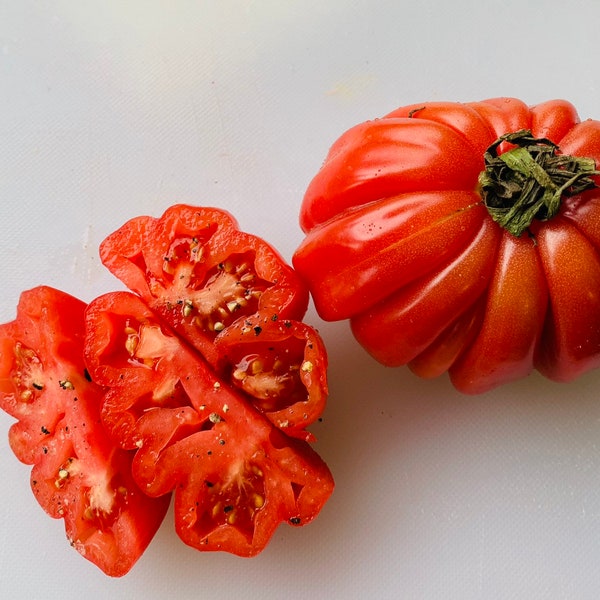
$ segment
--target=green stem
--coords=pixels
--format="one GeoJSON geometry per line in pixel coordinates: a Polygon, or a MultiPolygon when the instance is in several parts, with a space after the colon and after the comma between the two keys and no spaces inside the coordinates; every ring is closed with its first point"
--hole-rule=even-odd
{"type": "Polygon", "coordinates": [[[557,214],[563,197],[577,194],[597,186],[591,176],[600,174],[593,159],[558,154],[559,149],[557,145],[545,138],[534,138],[530,131],[521,130],[516,132],[503,135],[490,146],[484,155],[485,169],[479,176],[480,191],[485,205],[493,220],[513,234],[518,237],[528,228],[533,220],[548,220],[557,214]],[[498,148],[505,141],[516,147],[498,155],[498,148]]]}

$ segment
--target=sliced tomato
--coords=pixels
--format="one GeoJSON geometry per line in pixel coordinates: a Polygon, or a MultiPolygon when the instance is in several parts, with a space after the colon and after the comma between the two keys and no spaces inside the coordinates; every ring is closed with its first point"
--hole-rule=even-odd
{"type": "Polygon", "coordinates": [[[216,343],[228,367],[222,375],[237,388],[248,396],[248,400],[275,425],[289,435],[311,441],[315,438],[306,428],[320,417],[325,407],[328,390],[326,374],[327,366],[327,355],[322,340],[313,328],[299,321],[281,320],[275,315],[259,317],[251,317],[229,329],[216,339],[216,343]]]}
{"type": "MultiPolygon", "coordinates": [[[[238,389],[219,376],[200,354],[174,336],[171,329],[149,310],[140,298],[128,292],[115,292],[97,298],[88,306],[86,353],[87,363],[93,378],[111,389],[105,397],[103,416],[124,447],[137,449],[134,465],[134,477],[145,493],[157,497],[175,490],[175,519],[177,531],[186,543],[201,550],[222,550],[243,556],[251,556],[262,550],[280,523],[305,524],[315,517],[333,490],[333,480],[327,467],[307,443],[284,435],[255,407],[248,403],[243,385],[238,389]]],[[[292,355],[306,353],[304,332],[297,326],[301,343],[293,347],[291,333],[286,340],[292,355]]],[[[236,340],[226,348],[235,353],[245,342],[236,340]]]]}
{"type": "Polygon", "coordinates": [[[181,354],[182,342],[159,323],[157,316],[135,294],[120,292],[106,294],[92,301],[86,312],[86,323],[87,331],[85,353],[86,363],[95,381],[108,388],[102,403],[102,418],[107,428],[124,449],[137,449],[139,440],[136,436],[136,423],[146,411],[155,408],[181,407],[190,404],[181,387],[180,378],[187,376],[181,365],[181,354]]]}
{"type": "MultiPolygon", "coordinates": [[[[308,440],[315,439],[306,429],[323,411],[327,394],[326,377],[326,351],[316,331],[301,321],[307,309],[308,295],[305,285],[274,249],[261,239],[241,231],[231,215],[219,209],[174,205],[159,218],[139,217],[130,221],[103,241],[101,248],[102,259],[109,269],[142,298],[151,311],[202,354],[220,376],[233,382],[262,413],[288,434],[308,440]]],[[[99,331],[109,331],[110,325],[102,324],[99,331]]]]}
{"type": "Polygon", "coordinates": [[[264,549],[281,522],[297,526],[306,525],[315,518],[333,491],[332,477],[324,463],[307,443],[287,437],[266,421],[248,412],[230,388],[223,384],[217,395],[223,403],[219,412],[166,409],[147,412],[138,423],[143,442],[134,462],[134,473],[141,486],[145,481],[147,494],[160,494],[175,490],[175,524],[178,534],[185,543],[201,551],[224,551],[245,557],[254,556],[264,549]]]}
{"type": "Polygon", "coordinates": [[[308,292],[295,273],[272,247],[258,237],[240,231],[231,214],[219,209],[174,205],[159,218],[138,217],[126,223],[102,242],[100,252],[102,260],[109,270],[135,292],[180,335],[189,341],[214,367],[219,364],[219,355],[213,342],[218,334],[234,323],[258,312],[271,315],[275,314],[282,319],[301,319],[307,308],[308,292]]]}
{"type": "Polygon", "coordinates": [[[39,287],[22,294],[17,310],[16,321],[0,326],[0,407],[18,420],[9,430],[10,445],[18,459],[32,466],[31,485],[38,502],[51,517],[64,519],[67,536],[72,546],[83,556],[111,576],[121,576],[129,571],[142,554],[157,530],[168,508],[169,495],[157,499],[146,497],[134,482],[131,470],[133,453],[116,448],[101,422],[99,410],[105,390],[90,380],[83,361],[84,303],[60,291],[47,287],[39,287]]]}

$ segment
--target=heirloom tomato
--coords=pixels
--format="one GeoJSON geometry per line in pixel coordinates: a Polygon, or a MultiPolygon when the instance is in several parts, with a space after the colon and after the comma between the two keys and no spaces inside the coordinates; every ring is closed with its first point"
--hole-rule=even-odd
{"type": "Polygon", "coordinates": [[[240,388],[221,378],[207,361],[183,340],[137,296],[128,292],[113,292],[92,300],[87,311],[86,357],[92,378],[110,389],[104,399],[102,412],[105,423],[123,448],[137,450],[133,466],[134,479],[148,495],[157,497],[175,491],[175,520],[177,532],[185,543],[202,551],[221,550],[244,556],[253,556],[263,549],[280,523],[303,525],[313,520],[333,490],[333,480],[325,464],[306,442],[286,436],[260,411],[246,399],[240,388]]]}
{"type": "Polygon", "coordinates": [[[0,407],[18,420],[9,431],[10,446],[21,461],[33,465],[30,483],[40,504],[51,516],[64,519],[69,541],[79,552],[111,576],[124,575],[140,557],[162,521],[173,494],[176,531],[184,542],[202,551],[219,550],[250,557],[262,551],[281,522],[300,527],[314,520],[333,491],[334,481],[327,466],[310,445],[315,436],[306,428],[320,418],[327,398],[327,354],[318,332],[302,321],[308,304],[307,286],[273,248],[258,237],[240,231],[234,217],[221,209],[174,205],[159,218],[136,216],[104,240],[99,251],[103,262],[130,290],[106,293],[87,305],[63,292],[43,286],[22,294],[15,321],[0,326],[0,407]]]}
{"type": "Polygon", "coordinates": [[[101,245],[101,260],[133,292],[113,292],[92,300],[86,312],[85,360],[93,380],[108,389],[102,404],[103,421],[122,449],[135,451],[133,478],[148,495],[156,498],[174,491],[176,531],[184,542],[202,551],[221,550],[248,557],[262,551],[281,521],[300,526],[313,520],[333,491],[333,479],[326,465],[308,443],[315,438],[306,428],[321,416],[327,396],[327,353],[317,332],[301,321],[308,305],[307,287],[272,247],[258,237],[240,231],[233,217],[220,209],[174,205],[159,218],[138,216],[107,237],[101,245]]]}
{"type": "Polygon", "coordinates": [[[84,314],[85,304],[72,296],[51,288],[42,286],[23,293],[18,304],[16,320],[0,326],[0,407],[18,420],[9,430],[9,444],[19,460],[32,466],[31,487],[38,502],[51,517],[64,519],[67,537],[74,548],[110,576],[121,576],[128,572],[144,551],[161,523],[169,504],[169,495],[154,500],[142,493],[134,481],[131,471],[134,454],[116,447],[101,423],[100,410],[104,389],[90,380],[83,361],[84,314]]]}
{"type": "Polygon", "coordinates": [[[600,120],[581,120],[572,104],[558,99],[530,106],[515,98],[499,98],[473,103],[429,102],[399,108],[382,118],[359,124],[342,135],[332,146],[323,164],[306,191],[299,220],[307,235],[294,256],[294,265],[310,286],[318,313],[326,320],[349,319],[355,337],[373,357],[388,366],[407,364],[417,375],[431,378],[447,371],[456,388],[467,393],[479,393],[537,370],[554,381],[568,381],[600,364],[600,193],[596,166],[600,160],[600,120]]]}
{"type": "Polygon", "coordinates": [[[310,440],[314,437],[305,428],[316,420],[323,412],[327,393],[326,370],[327,366],[326,351],[316,331],[301,321],[308,306],[308,289],[294,271],[270,245],[260,238],[239,230],[237,223],[230,214],[220,209],[174,204],[159,218],[140,216],[129,221],[102,242],[100,251],[102,260],[109,270],[142,298],[149,308],[202,355],[219,375],[235,385],[258,410],[289,435],[310,440]]]}

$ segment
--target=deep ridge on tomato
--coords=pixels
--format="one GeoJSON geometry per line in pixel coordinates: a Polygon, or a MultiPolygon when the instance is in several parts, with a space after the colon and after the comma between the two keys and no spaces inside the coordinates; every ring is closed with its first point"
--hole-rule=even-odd
{"type": "Polygon", "coordinates": [[[555,381],[568,381],[600,365],[600,267],[597,258],[600,247],[598,190],[600,155],[600,120],[581,121],[572,103],[556,99],[530,107],[517,98],[494,98],[479,102],[426,102],[398,108],[382,118],[356,125],[334,142],[323,165],[308,186],[300,212],[300,224],[307,235],[293,256],[293,265],[308,284],[318,312],[325,320],[349,319],[355,336],[367,351],[386,366],[407,365],[420,376],[435,377],[447,371],[456,388],[467,393],[480,393],[529,374],[534,368],[555,381]],[[462,205],[451,205],[456,198],[462,198],[462,205]]]}

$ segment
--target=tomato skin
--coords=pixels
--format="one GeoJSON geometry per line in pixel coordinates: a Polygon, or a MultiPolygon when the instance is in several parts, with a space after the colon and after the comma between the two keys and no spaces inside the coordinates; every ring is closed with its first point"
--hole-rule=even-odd
{"type": "Polygon", "coordinates": [[[125,575],[138,560],[157,530],[168,508],[169,498],[152,499],[143,494],[133,480],[131,472],[133,454],[116,448],[101,422],[99,410],[104,389],[88,379],[83,360],[84,303],[58,290],[43,286],[22,293],[15,320],[0,327],[0,407],[18,420],[9,430],[9,442],[18,459],[32,466],[31,487],[38,502],[51,517],[64,519],[67,536],[74,548],[108,575],[118,577],[125,575]]]}
{"type": "Polygon", "coordinates": [[[507,232],[503,232],[494,273],[487,292],[484,320],[476,337],[457,361],[450,368],[450,377],[455,386],[471,393],[476,393],[509,381],[529,375],[533,368],[533,359],[540,337],[548,303],[547,285],[533,240],[528,237],[517,238],[507,232]]]}
{"type": "Polygon", "coordinates": [[[481,226],[485,213],[474,192],[428,192],[393,196],[374,205],[368,204],[344,213],[310,231],[294,258],[302,273],[320,273],[319,285],[313,287],[312,294],[321,316],[328,321],[348,318],[384,299],[402,285],[406,285],[429,272],[465,248],[481,226]]]}
{"type": "Polygon", "coordinates": [[[481,159],[473,153],[471,146],[465,138],[446,125],[432,121],[408,118],[390,118],[371,121],[358,125],[343,135],[333,146],[323,166],[309,186],[305,198],[300,217],[302,229],[308,233],[312,228],[351,207],[357,206],[392,195],[422,190],[422,181],[426,179],[430,181],[429,191],[449,189],[465,189],[481,170],[481,159]],[[398,158],[398,149],[402,149],[402,155],[398,158]]]}
{"type": "Polygon", "coordinates": [[[565,137],[579,122],[579,116],[574,106],[569,102],[562,100],[556,100],[552,102],[547,102],[531,107],[531,131],[535,138],[547,138],[555,140],[561,140],[561,146],[564,153],[565,151],[565,137]]]}
{"type": "MultiPolygon", "coordinates": [[[[333,479],[326,465],[305,441],[286,436],[225,379],[221,378],[202,356],[176,337],[167,325],[145,305],[139,297],[128,292],[113,292],[95,299],[87,309],[86,358],[93,378],[110,389],[105,397],[102,414],[110,430],[124,448],[136,449],[132,472],[136,481],[148,496],[158,497],[175,492],[175,522],[177,531],[184,542],[202,551],[219,550],[243,556],[253,556],[263,549],[280,523],[305,524],[313,520],[333,491],[333,479]],[[110,334],[97,336],[99,330],[110,334]]],[[[297,326],[303,348],[305,331],[297,326]]],[[[315,377],[320,365],[314,356],[315,377]]]]}
{"type": "MultiPolygon", "coordinates": [[[[466,393],[481,393],[537,370],[553,380],[568,381],[600,364],[600,312],[596,303],[600,287],[597,253],[600,248],[600,194],[593,188],[562,199],[559,214],[545,221],[535,220],[518,239],[495,222],[484,206],[478,177],[485,167],[484,152],[502,135],[523,130],[559,145],[558,155],[590,158],[600,165],[600,120],[580,120],[575,107],[565,100],[553,100],[530,107],[517,98],[495,98],[471,103],[427,102],[398,108],[382,118],[357,125],[334,142],[323,165],[308,186],[300,212],[300,223],[306,235],[293,257],[293,265],[308,284],[319,315],[326,320],[349,319],[355,337],[371,355],[388,367],[407,364],[418,376],[435,377],[448,370],[453,386],[466,393]],[[471,270],[459,259],[469,254],[471,270]],[[462,206],[452,205],[457,198],[464,198],[462,206]]],[[[515,147],[506,140],[498,144],[499,155],[515,147]]]]}
{"type": "Polygon", "coordinates": [[[559,381],[569,381],[581,374],[600,365],[600,324],[597,317],[600,312],[600,259],[596,248],[573,226],[559,217],[550,222],[536,233],[540,255],[549,289],[550,308],[536,360],[536,367],[549,378],[559,381]]]}
{"type": "Polygon", "coordinates": [[[352,319],[352,330],[357,339],[379,361],[388,366],[396,366],[406,364],[424,350],[458,318],[476,303],[477,299],[485,292],[492,274],[493,264],[488,258],[496,253],[500,235],[499,229],[490,222],[485,222],[471,244],[460,254],[431,275],[417,280],[412,284],[404,287],[370,309],[352,319]]]}

